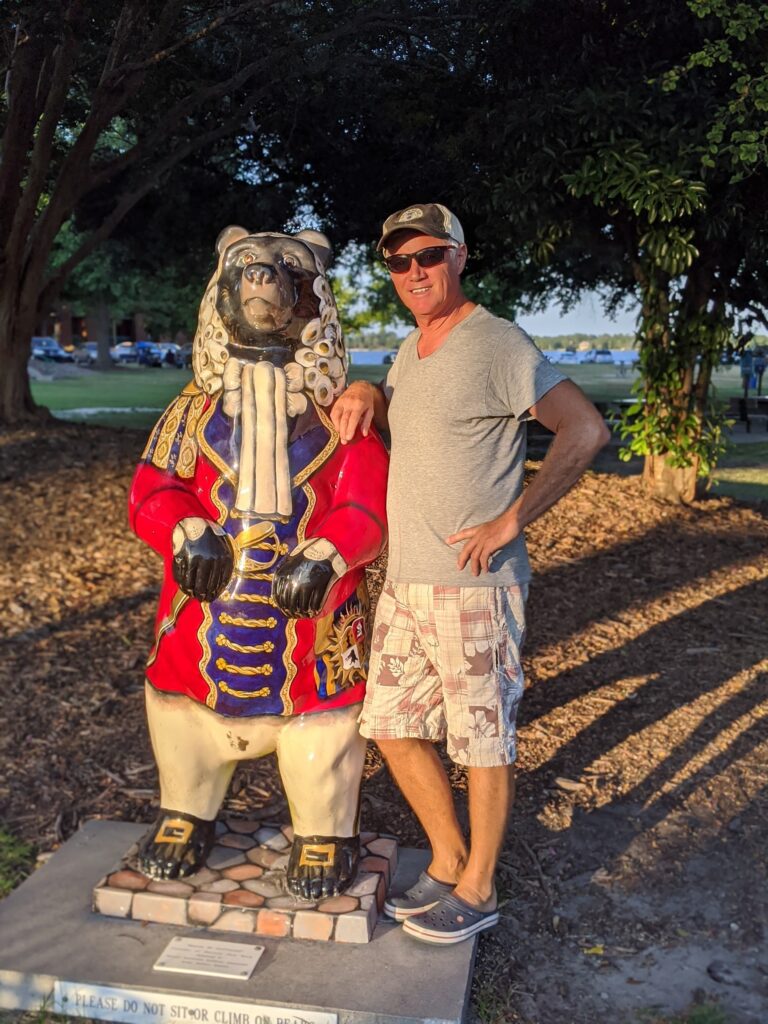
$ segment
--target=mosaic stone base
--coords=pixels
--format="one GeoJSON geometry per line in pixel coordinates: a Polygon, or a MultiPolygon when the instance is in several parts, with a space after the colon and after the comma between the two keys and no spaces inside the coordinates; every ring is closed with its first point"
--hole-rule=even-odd
{"type": "Polygon", "coordinates": [[[232,819],[217,825],[217,840],[202,870],[180,881],[153,880],[136,869],[136,844],[129,849],[118,867],[99,881],[93,892],[93,910],[103,915],[220,931],[338,942],[365,943],[371,940],[386,892],[397,866],[397,840],[366,831],[361,834],[361,861],[354,884],[341,896],[312,901],[295,898],[287,889],[286,870],[293,832],[291,826],[232,819]]]}

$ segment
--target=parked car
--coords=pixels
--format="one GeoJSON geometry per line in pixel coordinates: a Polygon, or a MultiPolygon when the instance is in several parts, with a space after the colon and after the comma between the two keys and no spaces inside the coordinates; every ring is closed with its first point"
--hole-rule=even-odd
{"type": "Polygon", "coordinates": [[[177,364],[177,357],[180,347],[177,343],[168,342],[157,343],[161,354],[162,362],[169,365],[173,366],[177,364]]]}
{"type": "Polygon", "coordinates": [[[580,360],[577,353],[565,350],[561,354],[558,363],[562,365],[564,364],[573,365],[579,364],[580,360]]]}
{"type": "Polygon", "coordinates": [[[52,337],[33,337],[31,344],[31,355],[35,358],[44,359],[59,362],[73,362],[74,358],[71,352],[66,351],[56,339],[52,337]]]}
{"type": "Polygon", "coordinates": [[[193,347],[192,343],[187,343],[179,348],[179,350],[176,355],[176,366],[179,368],[186,369],[192,367],[192,355],[193,347]]]}
{"type": "Polygon", "coordinates": [[[94,341],[88,341],[81,344],[74,349],[73,355],[75,362],[84,365],[92,365],[96,363],[98,358],[98,343],[94,341]]]}
{"type": "Polygon", "coordinates": [[[129,341],[122,341],[110,349],[110,356],[118,363],[132,363],[138,361],[138,353],[134,344],[129,341]]]}
{"type": "Polygon", "coordinates": [[[608,363],[612,364],[614,361],[613,353],[609,350],[605,349],[597,349],[594,354],[594,363],[608,363]]]}
{"type": "Polygon", "coordinates": [[[138,361],[139,365],[144,365],[158,367],[162,366],[163,360],[163,354],[159,345],[148,340],[136,341],[134,347],[137,353],[138,361]]]}

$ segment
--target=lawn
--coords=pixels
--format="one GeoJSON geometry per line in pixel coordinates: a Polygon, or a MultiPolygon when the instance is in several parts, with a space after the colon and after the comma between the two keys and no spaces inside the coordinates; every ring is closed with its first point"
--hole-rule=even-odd
{"type": "MultiPolygon", "coordinates": [[[[190,371],[164,367],[160,369],[130,366],[103,372],[88,372],[81,376],[49,381],[32,381],[32,389],[35,400],[69,419],[106,426],[150,429],[163,409],[190,379],[190,371]]],[[[768,500],[768,443],[736,444],[725,456],[715,475],[715,493],[750,500],[768,500]]],[[[636,374],[630,367],[623,373],[614,365],[586,364],[561,368],[595,401],[615,401],[629,397],[636,374]]],[[[740,393],[740,377],[737,367],[722,367],[715,374],[716,394],[723,400],[740,393]]],[[[350,370],[350,380],[380,381],[388,368],[381,365],[353,365],[350,370]]]]}

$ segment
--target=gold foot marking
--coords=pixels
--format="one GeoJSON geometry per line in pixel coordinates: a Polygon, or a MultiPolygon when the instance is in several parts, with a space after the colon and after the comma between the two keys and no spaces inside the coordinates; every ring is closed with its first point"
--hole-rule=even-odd
{"type": "Polygon", "coordinates": [[[186,821],[182,819],[165,819],[159,829],[155,836],[154,841],[160,843],[184,843],[188,841],[193,831],[194,826],[192,822],[186,821]]]}
{"type": "Polygon", "coordinates": [[[264,619],[251,619],[239,617],[234,617],[226,613],[219,614],[219,621],[223,624],[227,624],[249,628],[275,628],[277,625],[277,620],[274,616],[264,619]]]}
{"type": "Polygon", "coordinates": [[[307,845],[303,846],[300,857],[299,866],[332,866],[334,861],[335,845],[331,844],[321,844],[307,845]]]}
{"type": "Polygon", "coordinates": [[[271,675],[273,671],[273,667],[269,664],[261,666],[244,666],[242,667],[230,664],[223,658],[218,658],[215,663],[217,668],[235,675],[253,676],[262,675],[271,675]]]}
{"type": "Polygon", "coordinates": [[[271,653],[275,648],[275,644],[271,641],[267,641],[261,644],[255,644],[251,645],[239,644],[229,640],[223,633],[216,636],[216,645],[220,647],[224,647],[240,653],[248,654],[253,653],[271,653]]]}
{"type": "Polygon", "coordinates": [[[267,686],[255,691],[243,691],[230,688],[227,683],[223,681],[219,681],[218,686],[222,692],[234,697],[244,699],[270,697],[271,691],[267,686]]]}

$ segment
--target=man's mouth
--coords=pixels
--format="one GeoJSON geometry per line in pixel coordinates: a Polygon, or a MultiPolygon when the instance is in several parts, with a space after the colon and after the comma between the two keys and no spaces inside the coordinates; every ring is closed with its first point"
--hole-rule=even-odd
{"type": "Polygon", "coordinates": [[[412,295],[418,295],[423,294],[430,290],[431,286],[427,286],[419,288],[410,290],[412,295]]]}

